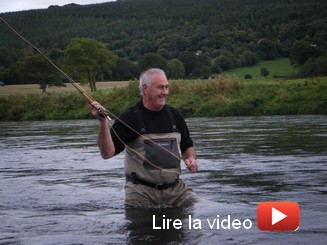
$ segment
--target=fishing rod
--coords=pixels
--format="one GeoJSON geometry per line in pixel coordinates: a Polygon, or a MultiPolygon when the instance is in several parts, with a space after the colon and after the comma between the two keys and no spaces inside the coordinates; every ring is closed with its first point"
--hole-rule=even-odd
{"type": "MultiPolygon", "coordinates": [[[[0,18],[5,24],[8,27],[19,37],[26,43],[32,47],[51,65],[71,83],[78,91],[83,96],[87,103],[91,105],[97,111],[97,115],[101,116],[107,120],[111,126],[112,124],[112,120],[110,116],[111,115],[118,120],[127,127],[140,136],[150,141],[171,155],[179,160],[182,160],[182,158],[176,155],[156,142],[149,138],[141,134],[133,128],[119,118],[114,114],[108,110],[103,107],[97,108],[92,104],[95,100],[80,86],[69,76],[56,65],[39,49],[33,44],[24,37],[2,17],[0,15],[0,18]]],[[[177,172],[168,169],[164,169],[155,165],[155,164],[151,162],[138,152],[127,145],[123,141],[119,136],[116,131],[112,128],[114,133],[120,142],[127,148],[156,168],[166,172],[176,173],[177,172]]]]}

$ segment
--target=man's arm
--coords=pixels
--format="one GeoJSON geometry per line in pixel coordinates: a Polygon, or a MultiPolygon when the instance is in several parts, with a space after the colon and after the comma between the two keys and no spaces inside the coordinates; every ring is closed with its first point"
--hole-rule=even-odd
{"type": "Polygon", "coordinates": [[[196,159],[196,155],[195,148],[193,147],[189,147],[184,151],[183,156],[183,158],[184,162],[190,171],[192,173],[193,173],[197,172],[198,168],[198,165],[196,159]]]}
{"type": "Polygon", "coordinates": [[[108,122],[108,120],[104,119],[104,120],[100,122],[98,137],[98,146],[100,150],[101,155],[103,159],[108,159],[114,156],[115,152],[115,148],[110,132],[108,122]]]}
{"type": "Polygon", "coordinates": [[[98,102],[94,101],[91,106],[92,106],[92,114],[99,119],[100,123],[99,127],[98,140],[98,146],[100,150],[101,155],[103,159],[108,159],[114,156],[115,154],[115,147],[110,133],[108,120],[105,118],[98,115],[97,109],[101,107],[102,107],[98,102]]]}

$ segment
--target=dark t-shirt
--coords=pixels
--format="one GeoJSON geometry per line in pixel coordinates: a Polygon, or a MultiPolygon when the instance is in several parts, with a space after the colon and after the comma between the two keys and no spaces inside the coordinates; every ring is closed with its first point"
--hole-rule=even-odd
{"type": "MultiPolygon", "coordinates": [[[[147,134],[159,133],[168,133],[173,132],[171,120],[167,110],[171,110],[171,116],[173,117],[178,131],[181,135],[181,142],[180,146],[182,153],[188,148],[193,146],[193,142],[189,134],[189,131],[183,116],[177,109],[169,106],[164,106],[162,110],[158,111],[152,111],[144,107],[142,101],[139,101],[137,104],[138,109],[141,110],[141,115],[143,119],[145,129],[147,134]]],[[[110,130],[115,147],[115,155],[120,153],[125,148],[124,144],[130,143],[138,137],[141,131],[141,127],[136,113],[135,112],[135,107],[132,106],[125,110],[119,117],[120,120],[117,119],[113,125],[113,128],[110,130]],[[134,129],[136,132],[129,128],[130,127],[134,129]],[[126,123],[129,127],[125,125],[126,123]]]]}

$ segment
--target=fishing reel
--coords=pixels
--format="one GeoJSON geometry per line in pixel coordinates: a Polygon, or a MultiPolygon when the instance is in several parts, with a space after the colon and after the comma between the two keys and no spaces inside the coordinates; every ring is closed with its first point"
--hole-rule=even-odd
{"type": "Polygon", "coordinates": [[[102,107],[99,107],[96,111],[96,117],[101,121],[106,118],[110,121],[112,121],[112,119],[110,117],[109,112],[102,107]]]}

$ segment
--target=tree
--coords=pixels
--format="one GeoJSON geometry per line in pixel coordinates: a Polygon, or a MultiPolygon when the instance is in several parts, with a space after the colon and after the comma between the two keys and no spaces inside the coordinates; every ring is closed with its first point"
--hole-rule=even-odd
{"type": "Polygon", "coordinates": [[[125,58],[124,59],[120,58],[118,58],[116,65],[116,66],[113,72],[113,76],[115,80],[125,81],[128,80],[133,79],[138,76],[137,65],[125,58]]]}
{"type": "Polygon", "coordinates": [[[92,91],[96,91],[96,80],[106,73],[111,75],[114,68],[116,64],[118,57],[106,47],[106,44],[90,38],[77,38],[72,40],[65,50],[64,62],[63,66],[66,71],[73,74],[78,74],[80,78],[88,83],[92,91]]]}
{"type": "Polygon", "coordinates": [[[311,58],[304,63],[305,64],[301,66],[299,70],[299,75],[302,77],[310,77],[323,76],[327,76],[327,55],[323,56],[321,56],[315,59],[313,58],[311,58]]]}
{"type": "Polygon", "coordinates": [[[62,80],[60,75],[54,71],[52,67],[43,57],[36,55],[30,56],[24,57],[16,62],[16,70],[19,75],[19,80],[23,83],[38,83],[43,93],[46,92],[46,88],[52,86],[65,86],[62,80]]]}
{"type": "Polygon", "coordinates": [[[168,60],[171,59],[172,56],[170,52],[166,49],[160,49],[156,52],[163,57],[168,60]]]}
{"type": "Polygon", "coordinates": [[[268,76],[270,72],[269,73],[268,69],[263,67],[262,69],[261,67],[260,73],[262,77],[263,75],[266,79],[267,77],[268,76]]]}
{"type": "Polygon", "coordinates": [[[196,77],[203,79],[205,79],[209,78],[211,74],[211,70],[209,66],[201,65],[202,66],[198,67],[197,68],[195,71],[196,77]]]}
{"type": "Polygon", "coordinates": [[[178,52],[183,51],[188,47],[191,45],[189,38],[186,37],[177,33],[173,32],[163,36],[159,41],[159,49],[165,49],[169,51],[170,53],[174,54],[178,52]]]}
{"type": "Polygon", "coordinates": [[[310,44],[310,43],[303,40],[298,40],[294,42],[290,55],[289,59],[293,65],[299,67],[306,63],[305,62],[311,58],[316,58],[323,54],[323,50],[321,50],[310,44]]]}
{"type": "Polygon", "coordinates": [[[229,51],[225,50],[214,60],[214,65],[217,67],[219,67],[224,70],[229,70],[234,68],[238,66],[236,57],[229,51]]]}
{"type": "Polygon", "coordinates": [[[258,42],[256,49],[261,59],[266,60],[270,60],[274,59],[278,57],[278,53],[276,45],[273,41],[267,39],[263,39],[258,42]]]}
{"type": "Polygon", "coordinates": [[[197,65],[197,56],[193,53],[188,51],[184,51],[179,54],[178,59],[183,63],[185,70],[185,75],[188,76],[193,76],[193,73],[197,65]]]}
{"type": "Polygon", "coordinates": [[[156,53],[147,53],[141,61],[140,59],[139,66],[140,72],[142,72],[150,68],[154,68],[154,67],[163,69],[166,73],[168,69],[168,64],[166,59],[165,59],[160,55],[156,53]]]}
{"type": "Polygon", "coordinates": [[[1,46],[0,47],[0,54],[1,52],[0,61],[0,66],[6,67],[9,64],[13,63],[13,56],[19,56],[16,54],[13,55],[14,50],[7,47],[1,46]]]}
{"type": "Polygon", "coordinates": [[[258,58],[256,54],[255,53],[248,50],[244,51],[240,56],[240,61],[242,66],[250,66],[254,65],[258,62],[258,58]]]}
{"type": "Polygon", "coordinates": [[[174,59],[168,62],[168,76],[173,79],[180,79],[184,77],[185,75],[185,69],[183,64],[180,60],[176,59],[174,59]]]}

